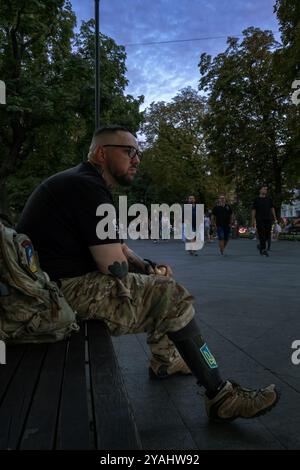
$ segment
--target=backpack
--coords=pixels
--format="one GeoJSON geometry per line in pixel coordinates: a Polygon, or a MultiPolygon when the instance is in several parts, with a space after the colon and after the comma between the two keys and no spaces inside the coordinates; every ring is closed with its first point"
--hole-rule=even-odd
{"type": "Polygon", "coordinates": [[[64,339],[73,331],[78,331],[79,327],[76,322],[76,314],[69,305],[55,282],[51,282],[48,275],[40,269],[37,255],[29,238],[23,234],[19,234],[11,227],[4,226],[0,220],[0,339],[8,343],[39,343],[54,342],[64,339]]]}

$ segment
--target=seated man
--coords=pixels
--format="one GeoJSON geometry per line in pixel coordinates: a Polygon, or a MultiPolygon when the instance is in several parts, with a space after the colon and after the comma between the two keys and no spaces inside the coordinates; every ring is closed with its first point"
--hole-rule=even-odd
{"type": "Polygon", "coordinates": [[[104,203],[113,204],[111,189],[117,184],[130,185],[134,179],[140,160],[140,154],[135,136],[125,128],[118,126],[103,127],[94,133],[88,155],[88,161],[48,178],[33,192],[24,209],[17,230],[26,233],[31,239],[38,252],[42,268],[49,274],[51,279],[58,282],[68,302],[82,319],[98,318],[104,321],[113,335],[147,332],[149,345],[152,353],[150,365],[151,375],[158,378],[165,378],[176,373],[193,373],[197,380],[206,390],[205,399],[208,417],[231,421],[237,417],[252,418],[264,413],[278,402],[278,394],[274,385],[258,390],[248,390],[235,383],[222,379],[216,362],[201,334],[199,327],[194,318],[193,298],[186,289],[174,280],[170,268],[166,267],[166,276],[156,275],[152,265],[142,260],[119,239],[105,239],[97,237],[96,228],[100,218],[96,214],[98,206],[104,203]]]}

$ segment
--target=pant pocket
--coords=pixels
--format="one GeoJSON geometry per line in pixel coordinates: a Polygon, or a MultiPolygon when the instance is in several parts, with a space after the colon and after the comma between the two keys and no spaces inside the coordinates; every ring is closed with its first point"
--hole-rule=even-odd
{"type": "Polygon", "coordinates": [[[122,280],[116,279],[113,287],[110,293],[107,306],[106,311],[103,311],[103,315],[107,324],[112,334],[116,335],[127,334],[133,332],[136,321],[136,317],[137,311],[131,291],[130,287],[125,284],[122,280]]]}

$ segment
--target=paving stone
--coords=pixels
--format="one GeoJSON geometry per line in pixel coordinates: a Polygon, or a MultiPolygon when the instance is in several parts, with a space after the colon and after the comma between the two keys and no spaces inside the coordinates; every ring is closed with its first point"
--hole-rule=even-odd
{"type": "Polygon", "coordinates": [[[193,377],[176,377],[163,381],[149,380],[148,373],[149,352],[145,335],[130,335],[113,339],[128,393],[134,409],[143,444],[148,449],[300,449],[300,367],[291,363],[291,343],[300,337],[300,278],[299,273],[300,243],[283,241],[273,244],[269,258],[260,257],[257,253],[255,240],[231,240],[228,249],[228,256],[223,258],[218,255],[216,241],[200,250],[198,257],[192,257],[185,252],[183,243],[178,241],[161,242],[157,244],[145,240],[127,243],[141,256],[172,265],[176,279],[187,287],[195,297],[196,316],[210,348],[214,352],[224,377],[233,378],[244,386],[258,387],[273,383],[280,387],[282,396],[278,406],[269,413],[255,420],[238,420],[230,424],[209,423],[206,416],[200,390],[193,377]]]}

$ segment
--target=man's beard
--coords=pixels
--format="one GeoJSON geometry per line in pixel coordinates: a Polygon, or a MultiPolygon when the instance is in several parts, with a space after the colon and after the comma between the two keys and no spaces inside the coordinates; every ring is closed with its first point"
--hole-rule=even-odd
{"type": "Polygon", "coordinates": [[[133,183],[133,179],[129,178],[129,175],[127,174],[113,174],[114,177],[118,184],[122,186],[129,186],[133,183]]]}
{"type": "MultiPolygon", "coordinates": [[[[127,171],[127,173],[122,173],[118,172],[114,169],[112,165],[111,164],[109,169],[111,174],[120,186],[129,186],[133,183],[134,175],[129,175],[127,171]]],[[[136,168],[135,166],[131,166],[128,171],[131,169],[136,168]]]]}

